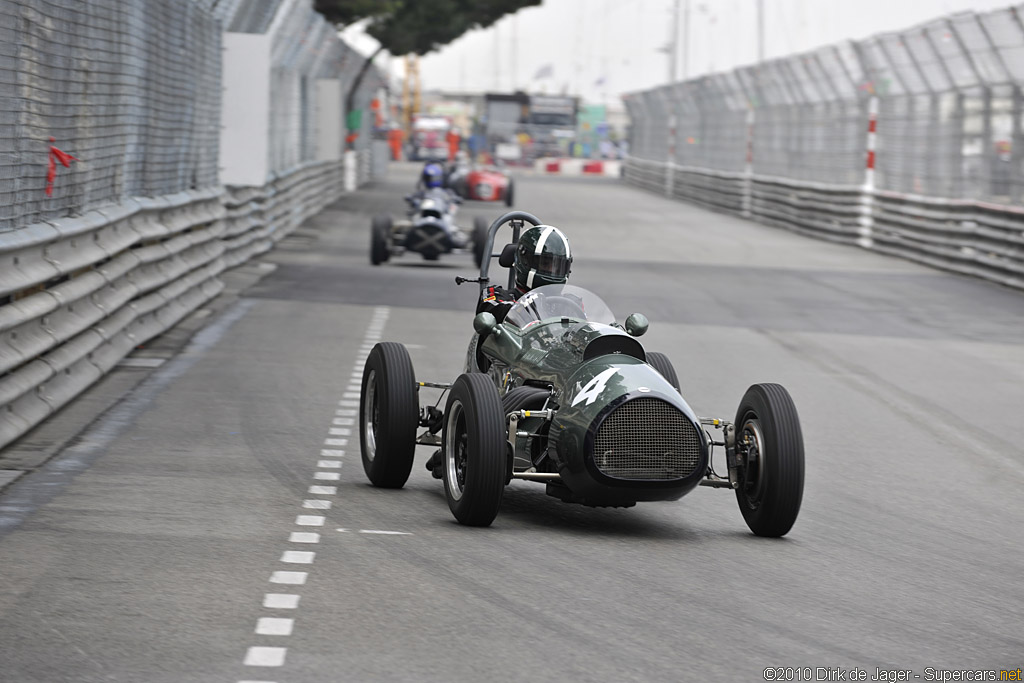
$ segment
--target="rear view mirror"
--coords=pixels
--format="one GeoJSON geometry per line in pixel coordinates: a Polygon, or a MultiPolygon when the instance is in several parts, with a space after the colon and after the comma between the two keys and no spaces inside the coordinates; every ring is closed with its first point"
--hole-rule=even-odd
{"type": "Polygon", "coordinates": [[[649,325],[649,321],[643,314],[637,313],[632,313],[625,319],[625,328],[628,334],[635,337],[641,336],[647,332],[649,325]]]}
{"type": "Polygon", "coordinates": [[[480,312],[473,320],[473,325],[474,329],[477,333],[482,335],[491,333],[495,328],[497,324],[496,319],[492,313],[486,312],[480,312]]]}

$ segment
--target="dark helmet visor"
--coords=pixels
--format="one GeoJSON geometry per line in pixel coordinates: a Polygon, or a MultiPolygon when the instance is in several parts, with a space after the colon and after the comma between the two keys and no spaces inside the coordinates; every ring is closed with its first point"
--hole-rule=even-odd
{"type": "Polygon", "coordinates": [[[539,273],[553,277],[560,278],[567,276],[569,274],[571,265],[571,259],[562,254],[558,254],[545,252],[541,254],[533,256],[531,267],[539,273]]]}

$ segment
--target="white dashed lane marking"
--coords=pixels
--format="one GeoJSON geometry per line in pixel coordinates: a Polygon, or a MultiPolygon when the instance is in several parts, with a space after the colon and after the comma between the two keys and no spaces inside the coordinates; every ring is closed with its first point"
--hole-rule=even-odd
{"type": "Polygon", "coordinates": [[[255,633],[259,635],[286,636],[291,635],[294,625],[294,620],[290,618],[262,617],[258,619],[255,633]]]}
{"type": "MultiPolygon", "coordinates": [[[[382,336],[389,313],[388,307],[378,307],[373,314],[358,352],[350,380],[340,399],[323,445],[313,479],[319,481],[340,481],[340,471],[348,440],[355,428],[362,388],[363,371],[368,355],[382,336]]],[[[287,651],[286,647],[253,646],[248,648],[244,660],[245,666],[260,667],[283,667],[287,651]]],[[[293,634],[295,619],[267,616],[258,618],[255,630],[257,636],[286,637],[293,634]]],[[[289,593],[265,593],[262,604],[264,608],[276,610],[297,610],[301,595],[289,593]]],[[[274,570],[269,580],[273,584],[299,586],[306,585],[308,572],[274,570]]],[[[316,552],[304,550],[285,550],[278,560],[282,563],[312,565],[316,556],[316,552]]],[[[320,544],[321,534],[311,531],[291,531],[288,538],[290,544],[320,544]]],[[[321,515],[297,515],[295,524],[302,527],[321,527],[325,525],[325,517],[321,515]]],[[[332,501],[316,498],[307,498],[301,503],[304,509],[327,511],[332,508],[332,501]]],[[[337,486],[316,484],[308,487],[308,494],[316,496],[332,496],[338,494],[337,486]]],[[[405,532],[374,530],[358,530],[359,534],[410,535],[405,532]]],[[[272,681],[245,680],[237,683],[276,683],[272,681]]]]}
{"type": "Polygon", "coordinates": [[[286,648],[280,647],[261,647],[255,646],[248,649],[244,662],[245,665],[250,666],[277,667],[282,666],[285,660],[286,648]]]}
{"type": "Polygon", "coordinates": [[[283,571],[274,571],[271,576],[270,583],[293,585],[304,585],[307,578],[307,572],[283,571]]]}
{"type": "Polygon", "coordinates": [[[277,609],[297,609],[300,598],[300,595],[292,594],[269,593],[264,596],[263,606],[268,608],[277,609]]]}
{"type": "Polygon", "coordinates": [[[292,551],[290,550],[283,553],[280,561],[285,563],[300,564],[312,564],[315,558],[315,552],[309,551],[292,551]]]}

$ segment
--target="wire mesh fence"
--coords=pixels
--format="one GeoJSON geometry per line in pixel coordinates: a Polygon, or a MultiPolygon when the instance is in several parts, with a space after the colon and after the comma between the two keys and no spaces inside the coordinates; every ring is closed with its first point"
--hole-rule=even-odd
{"type": "Polygon", "coordinates": [[[29,3],[0,0],[0,85],[6,94],[0,102],[0,232],[129,196],[157,196],[216,185],[221,30],[218,21],[202,3],[173,0],[89,0],[35,0],[29,3]],[[51,144],[77,158],[68,168],[59,167],[49,195],[47,173],[51,144]]]}
{"type": "Polygon", "coordinates": [[[631,154],[635,158],[703,169],[843,185],[857,185],[865,183],[868,156],[869,101],[877,98],[878,108],[873,183],[878,190],[952,199],[970,199],[1008,205],[1024,204],[1024,137],[1022,133],[1024,68],[1024,5],[983,13],[966,12],[938,19],[910,29],[826,47],[812,52],[666,86],[625,97],[632,123],[631,154]]]}

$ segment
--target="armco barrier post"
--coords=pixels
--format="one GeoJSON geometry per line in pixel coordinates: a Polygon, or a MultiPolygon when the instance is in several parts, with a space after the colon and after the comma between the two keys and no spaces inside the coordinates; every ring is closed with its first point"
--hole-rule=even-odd
{"type": "Polygon", "coordinates": [[[879,105],[878,95],[871,95],[868,105],[868,131],[866,139],[866,149],[865,178],[861,193],[858,235],[857,244],[865,248],[871,248],[873,244],[874,210],[875,176],[875,155],[877,120],[879,105]]]}
{"type": "Polygon", "coordinates": [[[343,188],[345,192],[351,192],[355,190],[357,186],[357,172],[358,160],[356,152],[352,150],[346,150],[343,156],[343,188]]]}
{"type": "Polygon", "coordinates": [[[753,107],[749,107],[746,116],[746,159],[742,184],[741,215],[748,219],[751,215],[752,182],[753,174],[753,139],[755,119],[755,111],[753,107]]]}

